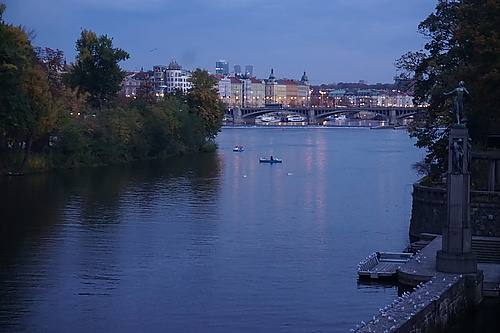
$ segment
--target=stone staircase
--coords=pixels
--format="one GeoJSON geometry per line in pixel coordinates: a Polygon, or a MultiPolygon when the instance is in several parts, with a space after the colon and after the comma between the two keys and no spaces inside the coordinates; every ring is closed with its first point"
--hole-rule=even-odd
{"type": "Polygon", "coordinates": [[[500,237],[485,237],[473,236],[472,241],[472,250],[476,252],[478,259],[478,263],[491,263],[500,264],[500,237]]]}

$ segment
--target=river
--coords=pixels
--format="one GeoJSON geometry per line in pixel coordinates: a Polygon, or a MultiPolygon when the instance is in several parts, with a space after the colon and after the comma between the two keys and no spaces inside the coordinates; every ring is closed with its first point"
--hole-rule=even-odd
{"type": "Polygon", "coordinates": [[[419,178],[411,165],[421,159],[424,152],[416,148],[405,130],[371,130],[367,128],[242,128],[223,128],[217,139],[219,148],[216,152],[127,165],[95,168],[0,179],[0,332],[344,332],[369,319],[397,297],[397,287],[389,284],[359,282],[356,273],[357,263],[374,251],[401,251],[407,246],[411,203],[411,184],[419,178]],[[271,156],[283,159],[281,164],[259,164],[259,157],[271,156]],[[244,152],[232,152],[235,145],[243,145],[244,152]]]}

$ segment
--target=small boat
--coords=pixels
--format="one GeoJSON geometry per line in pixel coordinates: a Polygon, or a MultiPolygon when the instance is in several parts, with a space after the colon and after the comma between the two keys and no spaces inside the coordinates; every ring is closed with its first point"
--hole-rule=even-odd
{"type": "Polygon", "coordinates": [[[233,149],[233,151],[237,152],[241,152],[245,150],[244,149],[243,146],[235,146],[233,149]]]}
{"type": "Polygon", "coordinates": [[[307,118],[299,115],[288,115],[286,118],[288,122],[303,122],[307,120],[307,118]]]}
{"type": "Polygon", "coordinates": [[[277,158],[274,158],[272,155],[269,159],[267,158],[261,157],[259,160],[259,162],[264,163],[282,163],[282,160],[277,158]]]}
{"type": "Polygon", "coordinates": [[[377,252],[373,253],[361,262],[359,264],[357,270],[359,277],[367,277],[373,279],[384,278],[388,278],[395,277],[397,273],[397,269],[405,263],[409,261],[413,254],[411,253],[385,252],[377,252]]]}

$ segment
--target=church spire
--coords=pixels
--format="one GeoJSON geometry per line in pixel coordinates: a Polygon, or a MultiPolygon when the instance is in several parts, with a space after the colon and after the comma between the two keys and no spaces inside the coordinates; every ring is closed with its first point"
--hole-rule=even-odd
{"type": "Polygon", "coordinates": [[[268,81],[269,82],[275,82],[277,81],[275,76],[274,75],[274,71],[272,68],[271,71],[268,81]]]}

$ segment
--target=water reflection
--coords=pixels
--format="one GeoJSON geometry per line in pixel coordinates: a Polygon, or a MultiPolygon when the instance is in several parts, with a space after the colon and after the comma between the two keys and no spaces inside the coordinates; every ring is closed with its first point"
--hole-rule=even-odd
{"type": "Polygon", "coordinates": [[[100,307],[95,298],[116,296],[116,290],[127,286],[139,293],[143,286],[130,286],[130,281],[147,280],[154,272],[152,268],[157,267],[155,255],[162,238],[167,240],[183,226],[192,237],[185,252],[176,243],[170,250],[168,241],[164,241],[165,258],[189,256],[191,260],[204,257],[211,251],[200,243],[209,244],[214,238],[215,223],[218,212],[218,193],[221,183],[222,164],[218,155],[213,153],[182,157],[173,160],[151,161],[131,165],[75,170],[59,173],[0,179],[0,200],[4,203],[0,212],[0,331],[22,330],[33,331],[50,324],[51,311],[60,311],[58,318],[60,327],[73,327],[78,317],[71,313],[66,317],[61,315],[73,305],[76,311],[97,314],[100,307]],[[182,222],[166,228],[157,225],[168,224],[173,220],[182,222]],[[63,310],[57,305],[64,299],[69,299],[63,310]]]}
{"type": "MultiPolygon", "coordinates": [[[[12,232],[11,247],[2,244],[0,276],[0,330],[44,331],[63,329],[84,332],[93,331],[286,332],[322,331],[344,332],[360,321],[368,319],[397,296],[396,289],[357,284],[356,264],[371,252],[404,249],[408,228],[401,190],[416,177],[410,165],[417,157],[417,151],[403,132],[371,131],[367,129],[294,129],[243,129],[225,130],[217,137],[220,148],[216,153],[145,162],[126,166],[79,170],[7,181],[20,182],[12,187],[17,196],[32,199],[43,196],[33,210],[20,203],[8,203],[7,211],[12,218],[2,218],[0,226],[12,232]],[[259,156],[283,157],[283,164],[273,165],[258,163],[259,156]],[[231,150],[236,145],[244,145],[245,151],[237,154],[231,150]]],[[[2,189],[0,191],[3,200],[9,197],[2,189]]]]}

